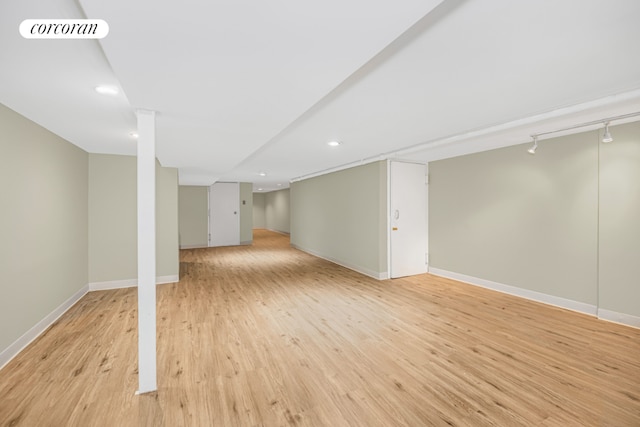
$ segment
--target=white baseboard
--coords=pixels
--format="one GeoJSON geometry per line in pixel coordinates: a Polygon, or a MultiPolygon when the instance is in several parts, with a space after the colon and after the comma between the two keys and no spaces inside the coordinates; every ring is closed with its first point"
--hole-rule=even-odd
{"type": "Polygon", "coordinates": [[[539,302],[583,313],[595,316],[597,315],[597,306],[575,301],[568,299],[546,294],[539,292],[487,280],[448,271],[436,268],[430,267],[429,273],[435,275],[478,286],[498,291],[504,293],[539,302]]]}
{"type": "MultiPolygon", "coordinates": [[[[111,281],[99,282],[95,282],[89,283],[89,291],[96,291],[116,289],[135,287],[137,286],[137,279],[125,279],[123,280],[111,281]]],[[[170,275],[168,276],[158,276],[156,279],[156,284],[159,285],[159,284],[174,283],[179,281],[179,275],[170,275]]]]}
{"type": "Polygon", "coordinates": [[[180,250],[185,249],[195,249],[206,248],[209,246],[206,244],[199,244],[201,245],[195,244],[197,245],[181,245],[179,248],[180,250]]]}
{"type": "Polygon", "coordinates": [[[89,290],[89,286],[85,285],[68,299],[46,316],[8,347],[0,352],[0,370],[11,360],[41,334],[86,294],[89,290]]]}
{"type": "Polygon", "coordinates": [[[278,230],[274,229],[266,228],[266,230],[278,233],[286,236],[290,236],[290,233],[288,232],[278,230]]]}
{"type": "Polygon", "coordinates": [[[599,308],[597,314],[598,318],[608,321],[634,327],[636,328],[640,328],[640,317],[635,316],[627,314],[621,313],[599,308]]]}
{"type": "Polygon", "coordinates": [[[482,287],[531,300],[567,309],[591,315],[603,320],[609,321],[631,327],[640,328],[640,317],[599,308],[597,306],[529,290],[473,277],[436,268],[430,267],[429,273],[435,275],[482,287]]]}
{"type": "MultiPolygon", "coordinates": [[[[137,286],[137,279],[122,280],[105,282],[96,282],[86,285],[35,325],[8,347],[0,352],[0,370],[20,352],[25,348],[70,308],[82,298],[87,292],[94,291],[124,288],[137,286]]],[[[179,275],[157,276],[157,284],[173,283],[179,281],[179,275]]]]}
{"type": "Polygon", "coordinates": [[[388,272],[377,272],[352,264],[341,261],[331,257],[326,256],[315,251],[303,248],[298,246],[294,244],[291,244],[292,247],[322,259],[324,259],[333,263],[360,273],[378,280],[388,279],[388,272]]]}

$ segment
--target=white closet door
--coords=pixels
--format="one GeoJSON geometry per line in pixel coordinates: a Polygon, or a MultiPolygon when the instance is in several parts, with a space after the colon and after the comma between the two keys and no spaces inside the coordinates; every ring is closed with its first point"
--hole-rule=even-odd
{"type": "Polygon", "coordinates": [[[240,244],[239,203],[239,183],[214,183],[209,190],[209,246],[232,246],[240,244]]]}
{"type": "Polygon", "coordinates": [[[389,222],[390,228],[389,236],[390,242],[390,276],[394,278],[418,274],[426,273],[428,268],[428,221],[427,198],[428,194],[427,177],[427,166],[423,164],[408,163],[394,161],[390,163],[390,218],[389,222]]]}

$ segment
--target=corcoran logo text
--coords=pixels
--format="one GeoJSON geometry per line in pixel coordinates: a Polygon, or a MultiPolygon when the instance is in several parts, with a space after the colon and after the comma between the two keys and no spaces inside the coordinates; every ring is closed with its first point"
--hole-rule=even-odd
{"type": "Polygon", "coordinates": [[[109,31],[109,26],[104,20],[98,19],[27,19],[22,22],[19,27],[20,34],[25,38],[32,39],[100,39],[105,37],[109,31]]]}

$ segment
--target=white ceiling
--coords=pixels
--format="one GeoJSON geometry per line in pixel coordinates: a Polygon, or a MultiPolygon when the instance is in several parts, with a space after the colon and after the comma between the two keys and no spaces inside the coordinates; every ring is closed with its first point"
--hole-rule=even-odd
{"type": "Polygon", "coordinates": [[[91,153],[135,154],[135,141],[128,134],[136,128],[135,110],[139,108],[157,111],[157,157],[164,166],[177,167],[182,185],[208,185],[217,180],[250,182],[266,190],[287,187],[290,180],[354,163],[386,158],[426,161],[531,141],[528,135],[615,115],[640,111],[640,2],[636,0],[467,0],[405,0],[401,2],[363,0],[308,2],[296,0],[191,0],[178,3],[153,0],[4,0],[0,6],[0,102],[91,153]],[[17,28],[24,18],[86,18],[105,19],[111,30],[103,40],[28,40],[21,37],[17,28]],[[93,87],[109,83],[122,89],[117,97],[98,95],[93,87]],[[344,143],[335,149],[325,144],[334,138],[344,143]]]}

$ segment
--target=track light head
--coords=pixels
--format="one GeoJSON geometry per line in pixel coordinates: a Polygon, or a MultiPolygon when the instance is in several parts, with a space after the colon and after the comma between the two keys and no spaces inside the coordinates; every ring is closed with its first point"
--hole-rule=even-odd
{"type": "Polygon", "coordinates": [[[533,154],[535,154],[538,147],[537,142],[537,136],[533,136],[533,145],[527,150],[529,154],[535,155],[533,154]]]}
{"type": "Polygon", "coordinates": [[[608,143],[613,141],[613,139],[611,134],[609,130],[609,122],[606,122],[605,125],[604,133],[602,138],[602,142],[604,143],[608,143]]]}

